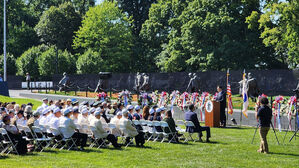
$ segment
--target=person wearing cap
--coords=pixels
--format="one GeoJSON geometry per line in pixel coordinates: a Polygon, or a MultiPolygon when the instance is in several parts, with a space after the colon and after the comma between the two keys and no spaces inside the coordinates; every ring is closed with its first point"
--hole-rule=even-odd
{"type": "Polygon", "coordinates": [[[73,107],[72,106],[71,102],[72,103],[71,99],[67,99],[66,101],[66,105],[65,108],[73,107]]]}
{"type": "Polygon", "coordinates": [[[48,98],[45,98],[41,101],[43,101],[42,107],[44,108],[48,107],[48,98]]]}
{"type": "Polygon", "coordinates": [[[60,119],[62,115],[61,110],[60,108],[56,107],[53,111],[53,115],[54,115],[49,122],[50,133],[47,135],[50,137],[54,137],[54,139],[58,141],[62,139],[62,136],[58,130],[59,130],[60,119]]]}
{"type": "Polygon", "coordinates": [[[96,111],[96,108],[93,107],[89,109],[89,114],[88,119],[90,123],[92,120],[93,120],[95,111],[96,111]]]}
{"type": "Polygon", "coordinates": [[[160,114],[161,112],[161,120],[162,118],[162,121],[165,116],[165,112],[166,108],[163,106],[160,107],[161,111],[160,114]]]}
{"type": "Polygon", "coordinates": [[[133,120],[133,116],[134,106],[130,105],[127,106],[128,114],[128,119],[132,121],[133,120]]]}
{"type": "Polygon", "coordinates": [[[143,116],[139,114],[140,110],[140,107],[141,106],[137,105],[133,108],[135,109],[135,113],[133,115],[133,119],[136,120],[140,120],[142,117],[143,116]]]}
{"type": "Polygon", "coordinates": [[[29,119],[31,117],[32,113],[32,106],[30,105],[26,105],[24,112],[24,117],[26,114],[26,118],[29,119]]]}
{"type": "Polygon", "coordinates": [[[80,125],[79,130],[80,133],[83,133],[88,135],[89,133],[90,135],[90,131],[89,127],[90,123],[88,119],[88,114],[89,112],[87,108],[83,108],[85,109],[82,109],[81,114],[79,114],[78,121],[78,125],[80,125]]]}
{"type": "MultiPolygon", "coordinates": [[[[161,110],[161,108],[157,108],[157,109],[154,115],[154,119],[152,120],[157,121],[161,121],[162,120],[161,115],[162,108],[161,110]]],[[[159,132],[163,132],[163,131],[161,126],[155,126],[156,131],[159,132]]]]}
{"type": "Polygon", "coordinates": [[[118,112],[111,120],[110,123],[115,124],[116,128],[112,129],[112,134],[116,136],[116,137],[120,137],[121,135],[121,130],[119,128],[119,122],[122,117],[122,112],[118,112]]]}
{"type": "Polygon", "coordinates": [[[210,142],[209,139],[211,137],[210,132],[210,127],[204,126],[200,126],[200,124],[198,120],[197,115],[194,111],[195,111],[195,106],[192,104],[190,104],[189,107],[189,112],[188,110],[185,114],[185,120],[188,121],[192,121],[195,127],[186,127],[186,132],[195,133],[193,132],[198,132],[199,141],[202,142],[202,131],[206,131],[206,142],[210,142]]]}
{"type": "Polygon", "coordinates": [[[71,118],[74,122],[77,127],[79,127],[78,122],[78,118],[80,113],[79,112],[78,108],[70,108],[71,111],[73,111],[73,114],[71,118]]]}
{"type": "Polygon", "coordinates": [[[22,134],[19,131],[16,126],[12,125],[11,126],[10,116],[7,115],[3,117],[3,121],[4,125],[3,127],[7,132],[9,136],[13,141],[17,141],[18,143],[16,145],[16,149],[19,155],[20,154],[26,154],[27,152],[27,142],[26,140],[22,138],[22,134]]]}
{"type": "Polygon", "coordinates": [[[156,112],[154,108],[151,108],[149,111],[150,117],[149,115],[149,120],[152,121],[154,120],[154,117],[156,112]]]}
{"type": "Polygon", "coordinates": [[[73,121],[73,120],[70,119],[71,115],[72,115],[72,111],[69,109],[64,109],[63,112],[64,117],[61,118],[59,122],[59,125],[60,131],[62,134],[64,138],[72,138],[76,140],[76,145],[79,146],[80,146],[80,150],[84,150],[85,145],[86,147],[87,138],[86,134],[82,134],[78,131],[76,126],[73,121]]]}
{"type": "MultiPolygon", "coordinates": [[[[39,111],[35,111],[34,113],[33,111],[33,116],[28,120],[27,125],[32,131],[32,126],[36,126],[39,127],[39,123],[40,113],[39,111]]],[[[41,133],[40,136],[37,137],[41,138],[42,137],[41,133]]]]}
{"type": "MultiPolygon", "coordinates": [[[[112,134],[108,134],[106,130],[103,128],[102,123],[100,119],[101,117],[101,113],[100,111],[96,111],[94,115],[95,115],[95,118],[91,121],[90,126],[93,133],[94,138],[100,139],[105,138],[110,142],[112,143],[112,144],[115,148],[119,148],[120,147],[117,142],[117,138],[112,134]]],[[[98,142],[101,143],[103,142],[98,142]]]]}
{"type": "Polygon", "coordinates": [[[107,131],[111,131],[110,130],[108,126],[108,123],[110,123],[110,119],[108,119],[105,113],[104,109],[102,105],[99,105],[101,106],[97,108],[96,113],[98,110],[101,114],[101,118],[100,119],[102,123],[103,128],[107,131]]]}
{"type": "Polygon", "coordinates": [[[139,146],[143,146],[145,142],[144,137],[144,135],[140,132],[139,134],[136,128],[133,125],[131,120],[128,120],[128,112],[125,108],[122,112],[123,116],[120,120],[119,123],[119,125],[123,127],[125,129],[121,131],[125,132],[123,133],[128,136],[126,139],[126,143],[129,143],[130,141],[130,137],[135,137],[136,146],[139,147],[139,146]]]}
{"type": "Polygon", "coordinates": [[[117,112],[117,102],[115,102],[112,104],[112,108],[110,110],[110,114],[116,115],[117,114],[116,110],[117,112]]]}
{"type": "Polygon", "coordinates": [[[15,104],[14,107],[15,112],[18,113],[21,109],[19,104],[15,104]]]}
{"type": "Polygon", "coordinates": [[[47,107],[43,109],[42,114],[42,115],[39,120],[39,124],[44,134],[48,134],[45,132],[47,131],[46,128],[47,123],[48,125],[48,119],[50,119],[46,117],[50,114],[50,109],[51,108],[47,107]]]}

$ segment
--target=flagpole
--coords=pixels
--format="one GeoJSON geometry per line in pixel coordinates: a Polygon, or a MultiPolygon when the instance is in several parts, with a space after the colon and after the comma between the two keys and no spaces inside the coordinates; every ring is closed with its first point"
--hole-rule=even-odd
{"type": "Polygon", "coordinates": [[[3,46],[4,58],[4,68],[3,66],[4,72],[4,82],[7,81],[7,74],[6,59],[6,0],[4,0],[4,11],[3,9],[4,13],[3,11],[4,15],[3,17],[4,21],[3,30],[3,34],[4,42],[3,40],[4,44],[3,46]]]}

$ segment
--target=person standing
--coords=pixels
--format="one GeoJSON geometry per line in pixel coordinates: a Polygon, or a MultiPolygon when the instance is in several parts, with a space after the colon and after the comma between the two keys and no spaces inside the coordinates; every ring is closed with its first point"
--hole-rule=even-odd
{"type": "Polygon", "coordinates": [[[256,118],[258,119],[259,125],[259,131],[261,140],[260,145],[260,149],[256,152],[263,153],[269,153],[268,145],[267,140],[267,136],[269,129],[270,131],[270,127],[272,116],[272,111],[270,107],[268,106],[269,102],[269,101],[266,97],[262,97],[260,101],[260,106],[258,103],[258,107],[256,109],[256,118]]]}
{"type": "Polygon", "coordinates": [[[218,92],[216,97],[216,101],[219,102],[220,102],[220,126],[222,127],[226,127],[226,116],[225,112],[226,104],[226,93],[227,92],[223,91],[223,87],[221,86],[217,86],[217,92],[218,92]]]}
{"type": "Polygon", "coordinates": [[[31,78],[28,72],[27,71],[26,76],[27,87],[28,91],[30,88],[30,84],[31,78]]]}

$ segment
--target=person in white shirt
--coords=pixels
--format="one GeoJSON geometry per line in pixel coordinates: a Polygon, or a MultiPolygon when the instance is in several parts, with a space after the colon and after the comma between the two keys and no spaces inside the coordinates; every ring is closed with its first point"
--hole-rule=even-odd
{"type": "MultiPolygon", "coordinates": [[[[88,119],[90,123],[94,118],[94,112],[97,110],[93,107],[89,109],[89,114],[88,119]]],[[[83,109],[84,109],[84,108],[83,107],[83,109]]],[[[87,108],[86,107],[86,109],[87,109],[87,108]]]]}
{"type": "Polygon", "coordinates": [[[119,112],[111,119],[110,123],[113,124],[115,124],[116,128],[112,129],[112,134],[116,136],[117,137],[121,136],[121,130],[119,128],[119,122],[122,117],[122,113],[120,112],[119,112]]]}
{"type": "Polygon", "coordinates": [[[86,147],[87,136],[86,134],[82,134],[77,130],[76,126],[72,120],[70,118],[72,114],[73,113],[69,110],[71,109],[64,109],[63,113],[64,115],[64,117],[60,119],[59,126],[60,132],[62,133],[64,138],[71,138],[76,139],[76,142],[77,146],[80,146],[80,150],[84,150],[85,145],[86,147]]]}
{"type": "Polygon", "coordinates": [[[130,139],[129,137],[136,137],[135,138],[136,146],[139,147],[139,146],[143,147],[145,142],[144,137],[144,135],[140,132],[139,134],[136,128],[133,125],[131,120],[128,120],[128,112],[125,108],[122,112],[123,113],[123,117],[120,119],[119,124],[122,128],[125,128],[122,130],[125,135],[128,136],[126,139],[126,143],[129,143],[130,139]]]}
{"type": "Polygon", "coordinates": [[[62,137],[59,131],[60,118],[62,114],[61,113],[61,109],[57,107],[57,109],[56,107],[53,111],[53,115],[54,115],[49,122],[49,126],[51,131],[51,135],[49,135],[53,137],[57,140],[61,140],[62,138],[62,137]]]}
{"type": "Polygon", "coordinates": [[[50,114],[50,108],[47,107],[43,109],[42,114],[44,114],[40,117],[39,121],[39,125],[41,129],[44,134],[47,134],[46,126],[48,123],[48,119],[50,119],[46,117],[50,114]]]}
{"type": "Polygon", "coordinates": [[[89,127],[90,123],[88,119],[88,112],[89,112],[87,108],[85,110],[84,108],[81,112],[81,113],[78,118],[78,123],[80,126],[79,132],[82,133],[88,134],[87,135],[91,133],[89,127]]]}
{"type": "MultiPolygon", "coordinates": [[[[102,126],[101,119],[100,121],[101,116],[101,112],[100,111],[96,111],[95,114],[95,118],[91,121],[90,126],[93,133],[94,138],[106,138],[108,141],[112,143],[112,144],[115,148],[119,148],[120,147],[117,143],[117,138],[113,135],[112,134],[108,134],[106,130],[104,130],[104,128],[102,126]]],[[[100,141],[99,143],[101,143],[100,141]]]]}
{"type": "Polygon", "coordinates": [[[42,107],[44,108],[48,107],[48,100],[49,99],[45,98],[41,101],[43,101],[42,107]]]}

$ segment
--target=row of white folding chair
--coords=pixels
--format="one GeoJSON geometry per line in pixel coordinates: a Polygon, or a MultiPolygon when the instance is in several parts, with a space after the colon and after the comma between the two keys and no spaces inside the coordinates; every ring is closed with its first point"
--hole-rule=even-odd
{"type": "Polygon", "coordinates": [[[187,127],[195,127],[194,123],[192,121],[188,121],[178,120],[176,121],[178,126],[177,128],[176,128],[178,132],[181,132],[182,133],[185,139],[185,143],[186,142],[190,140],[194,141],[195,143],[195,139],[192,137],[193,133],[194,132],[187,132],[186,130],[187,127]],[[187,138],[184,134],[188,133],[186,134],[188,134],[188,136],[187,138]],[[183,128],[184,127],[186,128],[183,128]]]}
{"type": "Polygon", "coordinates": [[[17,141],[12,141],[11,137],[9,135],[5,129],[4,128],[0,128],[1,135],[5,139],[1,140],[1,147],[2,149],[1,154],[2,156],[5,152],[8,156],[9,153],[14,152],[17,154],[19,154],[16,148],[16,147],[18,143],[17,141]]]}
{"type": "Polygon", "coordinates": [[[154,137],[154,141],[158,140],[159,137],[162,137],[161,143],[164,142],[165,139],[169,137],[169,135],[172,135],[172,138],[168,141],[171,142],[176,138],[176,134],[172,132],[171,131],[169,126],[167,122],[163,121],[155,121],[143,120],[137,121],[139,120],[133,120],[134,125],[141,125],[144,133],[148,133],[152,135],[146,140],[148,141],[153,137],[154,137]],[[160,127],[162,128],[162,132],[158,132],[156,129],[156,127],[160,127]],[[166,130],[167,128],[169,131],[168,133],[166,130]]]}

